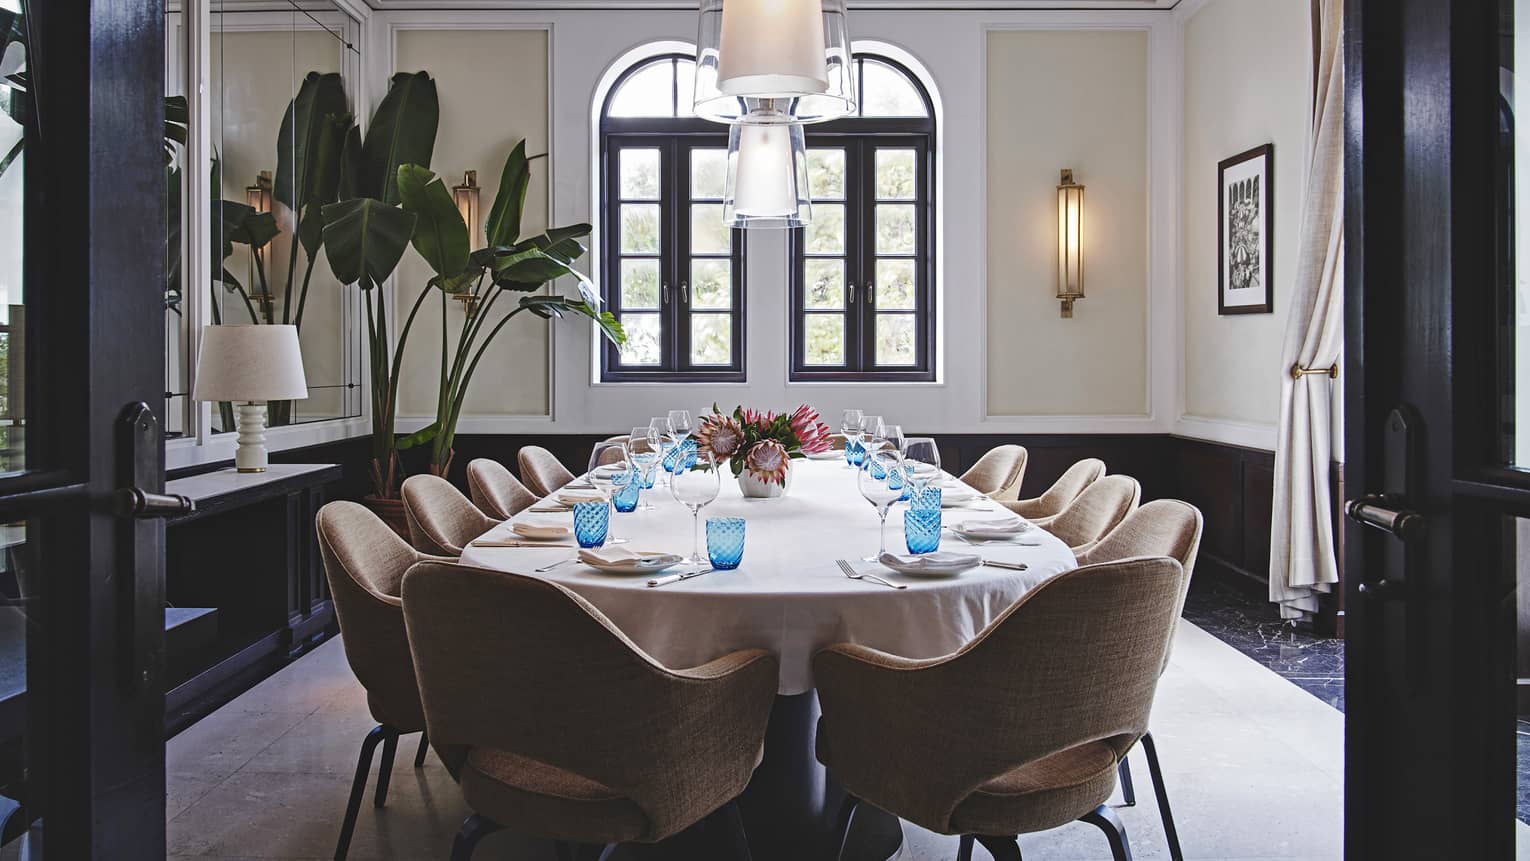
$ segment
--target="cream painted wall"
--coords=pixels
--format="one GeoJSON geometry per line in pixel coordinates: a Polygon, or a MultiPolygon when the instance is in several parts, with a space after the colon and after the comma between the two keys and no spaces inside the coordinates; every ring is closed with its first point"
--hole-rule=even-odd
{"type": "Polygon", "coordinates": [[[1147,365],[1148,37],[1144,31],[1037,31],[990,31],[987,36],[986,162],[987,166],[987,412],[991,415],[1144,415],[1148,414],[1147,365]],[[1084,238],[1085,299],[1076,303],[1073,319],[1061,319],[1055,293],[1057,262],[1057,186],[1060,169],[1067,167],[1086,188],[1084,238]]]}
{"type": "Polygon", "coordinates": [[[1310,55],[1309,4],[1304,0],[1210,0],[1185,22],[1183,41],[1184,63],[1182,245],[1184,353],[1182,419],[1251,425],[1252,443],[1272,448],[1282,374],[1280,359],[1297,246],[1305,157],[1310,55]],[[1274,314],[1217,315],[1217,162],[1269,141],[1275,143],[1274,314]]]}
{"type": "MultiPolygon", "coordinates": [[[[548,97],[548,33],[542,29],[483,29],[407,29],[396,32],[395,71],[427,70],[436,81],[440,103],[440,124],[431,167],[449,187],[462,183],[464,170],[477,170],[484,213],[494,200],[505,158],[519,139],[526,139],[528,156],[549,152],[548,97]]],[[[547,416],[550,410],[549,325],[529,314],[522,314],[500,331],[479,367],[465,403],[464,415],[547,416]]],[[[434,413],[439,378],[442,303],[432,296],[422,308],[407,349],[400,395],[400,413],[407,416],[434,413]]],[[[532,161],[532,179],[526,199],[523,233],[539,232],[547,227],[549,158],[532,161]]],[[[399,267],[395,280],[405,309],[433,272],[411,248],[399,267]]],[[[446,301],[447,330],[453,346],[465,315],[460,302],[446,301]]],[[[483,246],[482,226],[473,237],[474,248],[483,246]]]]}

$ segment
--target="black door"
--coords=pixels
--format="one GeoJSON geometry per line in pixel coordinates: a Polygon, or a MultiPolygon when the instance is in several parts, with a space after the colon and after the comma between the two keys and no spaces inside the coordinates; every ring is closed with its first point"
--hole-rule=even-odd
{"type": "Polygon", "coordinates": [[[149,493],[162,488],[163,444],[156,415],[139,404],[163,404],[164,176],[163,159],[163,4],[38,0],[0,3],[0,36],[8,47],[0,93],[0,306],[0,797],[7,852],[19,847],[21,858],[164,858],[163,613],[162,523],[121,516],[119,492],[134,485],[149,493]]]}
{"type": "Polygon", "coordinates": [[[1516,585],[1530,546],[1530,376],[1530,242],[1530,215],[1516,211],[1530,200],[1530,161],[1516,159],[1516,100],[1530,106],[1530,61],[1516,68],[1515,55],[1530,49],[1515,33],[1514,0],[1349,0],[1346,9],[1346,487],[1353,497],[1345,533],[1347,665],[1346,845],[1348,858],[1510,859],[1515,851],[1517,807],[1517,681],[1530,677],[1521,604],[1530,594],[1516,585]]]}

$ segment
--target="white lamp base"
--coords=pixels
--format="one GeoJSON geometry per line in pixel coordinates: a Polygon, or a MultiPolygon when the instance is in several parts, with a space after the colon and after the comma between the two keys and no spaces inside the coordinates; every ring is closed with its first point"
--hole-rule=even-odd
{"type": "Polygon", "coordinates": [[[238,445],[235,455],[235,467],[239,473],[262,473],[266,471],[269,464],[265,441],[267,406],[263,403],[242,403],[238,405],[237,425],[238,433],[238,445]]]}

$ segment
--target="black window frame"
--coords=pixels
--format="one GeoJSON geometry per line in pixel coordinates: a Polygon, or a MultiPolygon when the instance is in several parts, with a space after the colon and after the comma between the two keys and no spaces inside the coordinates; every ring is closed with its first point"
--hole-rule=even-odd
{"type": "Polygon", "coordinates": [[[937,307],[934,226],[936,208],[935,167],[936,125],[933,102],[921,81],[905,66],[890,58],[870,53],[857,53],[857,84],[863,89],[857,104],[864,105],[864,78],[860,64],[868,60],[887,66],[903,75],[925,102],[924,117],[849,117],[806,127],[806,148],[832,148],[845,150],[845,279],[847,298],[845,310],[845,364],[841,366],[805,365],[806,319],[813,312],[805,308],[805,230],[793,228],[789,242],[791,341],[789,381],[796,382],[930,382],[936,380],[937,307]],[[874,272],[878,257],[875,247],[875,152],[879,149],[912,149],[916,152],[917,188],[913,203],[916,211],[915,264],[916,275],[915,308],[916,364],[878,367],[875,361],[876,290],[874,272]]]}
{"type": "MultiPolygon", "coordinates": [[[[732,361],[727,365],[694,365],[689,361],[692,312],[689,269],[694,256],[690,250],[690,208],[693,202],[722,204],[720,199],[691,197],[691,153],[698,149],[728,149],[727,127],[696,117],[613,117],[609,115],[613,100],[631,76],[659,62],[694,62],[692,55],[668,54],[642,60],[623,72],[609,92],[602,106],[599,130],[600,153],[601,291],[607,309],[621,318],[620,276],[621,272],[619,158],[624,149],[658,149],[660,153],[660,183],[658,203],[660,210],[660,286],[661,358],[659,365],[621,365],[619,349],[607,341],[602,347],[601,382],[717,383],[746,381],[746,346],[745,235],[741,229],[731,230],[731,264],[732,288],[731,327],[732,361]]],[[[674,113],[687,94],[678,92],[678,68],[672,70],[674,113]]],[[[696,314],[717,313],[697,310],[696,314]]]]}

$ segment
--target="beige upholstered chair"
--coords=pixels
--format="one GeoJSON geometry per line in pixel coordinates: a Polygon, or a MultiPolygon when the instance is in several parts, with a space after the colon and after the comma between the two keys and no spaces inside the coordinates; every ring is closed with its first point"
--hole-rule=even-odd
{"type": "Polygon", "coordinates": [[[624,435],[600,441],[594,444],[587,466],[587,471],[593,472],[597,466],[618,463],[624,461],[626,457],[626,446],[628,437],[624,435]]]}
{"type": "Polygon", "coordinates": [[[1106,467],[1103,461],[1093,458],[1086,458],[1072,465],[1040,496],[1021,500],[1001,502],[1005,507],[1039,525],[1043,525],[1059,513],[1092,483],[1105,475],[1106,467]]]}
{"type": "Polygon", "coordinates": [[[1092,483],[1059,514],[1041,526],[1066,543],[1076,554],[1084,552],[1113,529],[1137,507],[1140,497],[1140,485],[1135,479],[1124,475],[1104,476],[1092,483]]]}
{"type": "Polygon", "coordinates": [[[555,584],[534,578],[448,564],[426,563],[410,569],[403,585],[404,610],[432,743],[455,772],[473,814],[462,826],[450,857],[466,861],[480,837],[501,827],[563,843],[604,844],[659,841],[715,813],[731,826],[736,847],[744,847],[741,821],[732,802],[744,788],[760,758],[766,724],[777,687],[778,659],[763,650],[737,651],[690,670],[668,670],[646,655],[585,600],[555,584]]]}
{"type": "Polygon", "coordinates": [[[421,552],[450,557],[460,556],[466,544],[503,522],[485,515],[449,481],[438,476],[421,474],[409,477],[402,485],[402,498],[410,534],[410,543],[421,552]]]}
{"type": "Polygon", "coordinates": [[[509,519],[535,502],[538,498],[516,478],[512,472],[496,460],[485,458],[471,460],[467,468],[467,481],[470,499],[477,508],[489,517],[505,520],[509,519]]]}
{"type": "Polygon", "coordinates": [[[818,757],[849,794],[839,822],[846,831],[861,800],[935,832],[962,835],[959,859],[969,861],[975,839],[999,861],[1021,858],[1016,836],[1083,819],[1105,831],[1117,861],[1131,858],[1124,827],[1106,802],[1115,787],[1118,762],[1145,731],[1185,574],[1176,560],[1158,557],[1083,567],[1058,576],[1027,594],[957,653],[937,659],[911,660],[850,643],[833,646],[816,654],[813,664],[823,713],[818,736],[818,757]]]}
{"type": "Polygon", "coordinates": [[[551,452],[541,446],[523,446],[518,450],[517,457],[521,479],[526,486],[539,497],[546,497],[576,478],[551,452]]]}
{"type": "Polygon", "coordinates": [[[1024,447],[1017,445],[1001,445],[990,450],[960,477],[961,481],[995,500],[1017,500],[1029,454],[1024,447]]]}
{"type": "MultiPolygon", "coordinates": [[[[348,662],[367,693],[369,708],[378,725],[367,734],[362,746],[335,856],[339,860],[346,856],[377,744],[384,745],[374,805],[381,807],[385,801],[399,734],[424,731],[425,723],[406,635],[399,593],[404,572],[417,561],[429,558],[414,550],[375,514],[355,502],[337,501],[322,506],[315,519],[319,545],[348,662]]],[[[427,742],[423,733],[414,764],[423,765],[427,742]]]]}
{"type": "MultiPolygon", "coordinates": [[[[1078,557],[1080,564],[1103,563],[1137,556],[1168,556],[1180,562],[1185,572],[1185,585],[1187,590],[1192,576],[1202,530],[1202,515],[1195,506],[1176,500],[1155,500],[1144,504],[1125,519],[1103,539],[1078,557]]],[[[1150,732],[1145,732],[1140,741],[1146,757],[1172,861],[1184,861],[1154,740],[1150,732]]],[[[1129,807],[1135,805],[1136,801],[1128,760],[1122,758],[1119,771],[1124,800],[1129,807]]],[[[1183,609],[1185,596],[1182,592],[1174,615],[1177,624],[1183,609]]]]}

